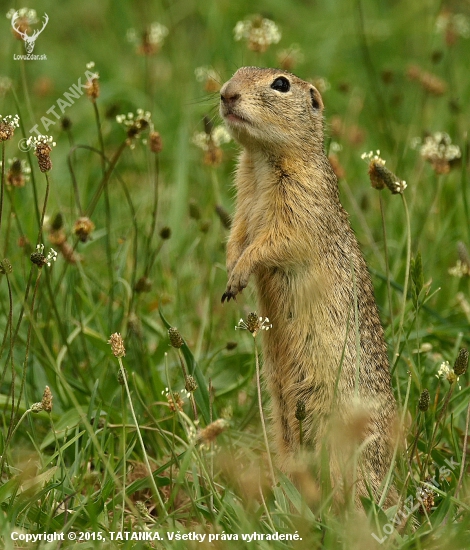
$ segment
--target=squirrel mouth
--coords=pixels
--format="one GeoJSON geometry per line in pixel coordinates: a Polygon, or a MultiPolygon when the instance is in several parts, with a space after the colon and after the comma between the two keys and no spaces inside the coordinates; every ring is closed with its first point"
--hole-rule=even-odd
{"type": "Polygon", "coordinates": [[[245,120],[239,116],[234,114],[229,114],[225,117],[229,122],[236,123],[245,122],[245,120]]]}
{"type": "Polygon", "coordinates": [[[228,112],[224,113],[224,118],[227,122],[229,124],[235,126],[249,124],[249,121],[247,120],[243,117],[239,115],[232,112],[228,112]]]}

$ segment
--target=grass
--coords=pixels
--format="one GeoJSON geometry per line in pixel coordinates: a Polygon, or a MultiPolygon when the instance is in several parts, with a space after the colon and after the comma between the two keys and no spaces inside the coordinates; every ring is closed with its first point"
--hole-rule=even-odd
{"type": "MultiPolygon", "coordinates": [[[[0,221],[0,306],[1,434],[0,535],[6,548],[21,547],[10,533],[85,533],[78,542],[36,542],[22,547],[139,548],[462,548],[470,546],[468,462],[469,396],[468,375],[435,377],[443,361],[452,366],[470,340],[469,276],[455,277],[448,273],[470,246],[468,170],[469,85],[466,38],[435,31],[442,2],[404,3],[345,2],[260,2],[256,9],[280,25],[282,40],[259,53],[232,39],[234,25],[254,11],[249,2],[112,2],[53,3],[45,0],[37,12],[49,14],[49,23],[36,42],[34,53],[48,55],[45,61],[20,61],[12,57],[24,53],[24,43],[11,35],[7,18],[2,21],[1,76],[12,80],[8,90],[0,77],[0,114],[21,116],[14,137],[2,142],[0,221]],[[362,515],[348,507],[334,514],[326,475],[319,495],[316,476],[305,470],[301,491],[277,470],[273,487],[260,416],[256,377],[258,355],[248,331],[233,331],[239,319],[257,308],[252,283],[235,304],[219,304],[226,283],[224,243],[227,237],[227,219],[215,212],[233,212],[232,174],[238,152],[234,142],[222,145],[223,160],[217,147],[205,152],[192,144],[193,134],[217,124],[217,85],[196,81],[195,67],[213,65],[224,82],[241,65],[277,66],[279,52],[297,44],[303,55],[292,71],[323,86],[327,147],[341,165],[340,192],[371,272],[389,349],[394,391],[399,404],[402,430],[391,474],[401,495],[398,507],[387,510],[366,498],[362,515]],[[447,132],[462,154],[446,174],[423,159],[411,140],[436,131],[447,132]],[[376,149],[407,187],[402,197],[372,188],[362,152],[376,149]],[[33,151],[20,150],[35,124],[58,144],[51,150],[52,170],[42,173],[33,151]],[[60,114],[58,101],[82,78],[91,59],[99,73],[99,95],[83,91],[60,114]],[[149,149],[149,128],[116,123],[116,114],[147,110],[164,146],[158,153],[149,149]],[[161,22],[169,31],[158,51],[138,54],[140,36],[152,20],[161,22]],[[23,188],[11,186],[11,158],[19,158],[30,175],[23,188]],[[37,245],[45,246],[40,265],[52,246],[58,253],[57,261],[41,267],[29,260],[37,245]],[[120,532],[159,533],[160,541],[116,540],[120,532]],[[115,332],[122,336],[127,355],[114,357],[108,341],[115,332]],[[168,328],[177,326],[184,343],[179,349],[170,346],[168,328]],[[178,539],[177,535],[206,535],[204,542],[178,539]],[[137,44],[125,40],[129,27],[136,28],[137,44]],[[420,401],[424,389],[430,393],[428,410],[420,401]],[[47,385],[53,394],[52,410],[47,396],[41,401],[47,385]],[[198,388],[187,392],[189,374],[198,388]],[[417,506],[417,490],[425,505],[417,506]],[[398,530],[393,523],[406,516],[398,530]],[[44,117],[53,122],[46,131],[44,117]]],[[[265,412],[269,396],[262,394],[265,412]]]]}

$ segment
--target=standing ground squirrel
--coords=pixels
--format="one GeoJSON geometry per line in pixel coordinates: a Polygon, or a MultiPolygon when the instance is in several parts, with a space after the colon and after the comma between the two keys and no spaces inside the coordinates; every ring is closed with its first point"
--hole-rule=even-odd
{"type": "MultiPolygon", "coordinates": [[[[264,371],[272,402],[272,419],[281,469],[293,474],[300,445],[296,406],[304,403],[306,417],[303,421],[303,447],[318,454],[322,448],[328,452],[331,479],[338,495],[350,490],[355,478],[355,500],[369,494],[368,487],[377,499],[381,493],[381,485],[389,469],[393,448],[392,435],[396,406],[391,387],[386,347],[368,270],[340,200],[336,178],[323,149],[323,102],[314,86],[282,70],[242,67],[222,88],[220,111],[232,135],[243,147],[236,174],[237,204],[227,249],[228,284],[221,301],[230,300],[245,288],[252,273],[256,279],[259,313],[272,321],[272,329],[263,334],[264,371]],[[346,443],[351,437],[360,449],[360,458],[356,463],[352,446],[346,443]],[[339,443],[330,432],[342,433],[339,443]]],[[[394,502],[394,488],[385,503],[394,502]]]]}

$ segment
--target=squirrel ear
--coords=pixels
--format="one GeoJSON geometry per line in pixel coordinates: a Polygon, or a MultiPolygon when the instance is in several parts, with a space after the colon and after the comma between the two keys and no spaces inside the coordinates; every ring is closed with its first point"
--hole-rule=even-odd
{"type": "Polygon", "coordinates": [[[323,108],[323,103],[320,94],[317,89],[312,87],[310,90],[311,100],[312,105],[313,109],[318,110],[324,109],[323,108]]]}

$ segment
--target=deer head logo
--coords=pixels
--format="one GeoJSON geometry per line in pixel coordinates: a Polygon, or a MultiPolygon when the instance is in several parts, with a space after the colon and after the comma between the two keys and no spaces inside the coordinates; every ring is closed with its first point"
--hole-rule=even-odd
{"type": "Polygon", "coordinates": [[[41,32],[43,31],[47,24],[49,19],[48,15],[44,13],[44,22],[42,28],[34,31],[32,36],[30,36],[25,32],[22,31],[20,27],[17,26],[18,19],[21,19],[20,15],[17,10],[11,17],[11,25],[14,30],[19,34],[25,43],[25,48],[27,53],[30,54],[33,52],[36,40],[41,32]]]}

